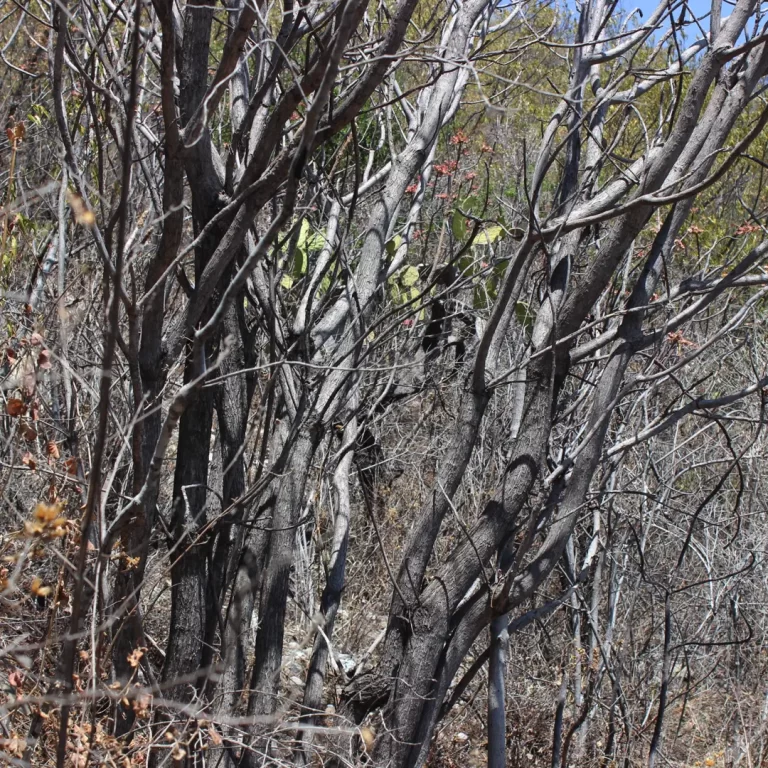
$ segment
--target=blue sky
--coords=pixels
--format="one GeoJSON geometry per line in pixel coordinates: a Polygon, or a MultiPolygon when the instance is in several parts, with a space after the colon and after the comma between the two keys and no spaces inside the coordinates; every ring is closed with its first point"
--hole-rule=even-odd
{"type": "MultiPolygon", "coordinates": [[[[643,15],[643,19],[635,16],[635,23],[641,23],[648,18],[658,5],[657,0],[620,0],[619,8],[621,9],[618,15],[623,18],[632,10],[639,8],[643,15]]],[[[708,15],[710,10],[711,4],[710,0],[688,0],[689,13],[685,14],[690,23],[690,12],[697,17],[708,16],[701,23],[702,28],[708,31],[709,23],[708,15]]],[[[729,16],[732,5],[727,0],[723,0],[722,7],[722,17],[729,16]]],[[[575,0],[560,0],[570,9],[575,10],[576,6],[575,0]]],[[[692,37],[695,33],[692,28],[688,34],[692,37]]],[[[675,13],[675,18],[679,17],[680,12],[678,9],[675,13]]]]}
{"type": "MultiPolygon", "coordinates": [[[[628,2],[626,0],[622,4],[628,10],[634,7],[639,7],[646,19],[655,8],[657,4],[651,0],[635,0],[635,2],[628,2]]],[[[688,7],[696,16],[700,16],[709,12],[711,4],[708,0],[689,0],[688,7]]],[[[726,3],[723,3],[723,15],[729,15],[728,7],[726,3]]]]}

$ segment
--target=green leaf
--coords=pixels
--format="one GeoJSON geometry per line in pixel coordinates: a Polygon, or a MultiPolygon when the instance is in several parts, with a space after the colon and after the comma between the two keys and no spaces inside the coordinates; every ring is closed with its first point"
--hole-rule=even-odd
{"type": "Polygon", "coordinates": [[[475,260],[470,256],[465,256],[460,258],[458,263],[461,274],[466,276],[470,276],[474,273],[475,269],[475,260]]]}
{"type": "Polygon", "coordinates": [[[473,291],[473,309],[486,309],[489,305],[490,299],[483,285],[477,285],[473,291]]]}
{"type": "Polygon", "coordinates": [[[299,247],[297,247],[295,252],[292,273],[293,277],[297,279],[301,278],[306,274],[308,267],[308,255],[307,251],[299,247]]]}
{"type": "Polygon", "coordinates": [[[452,233],[457,240],[463,240],[466,238],[467,230],[465,217],[457,210],[453,214],[451,225],[452,233]]]}
{"type": "Polygon", "coordinates": [[[400,282],[404,287],[409,288],[415,285],[419,279],[419,273],[417,268],[413,266],[408,266],[400,275],[400,282]]]}
{"type": "Polygon", "coordinates": [[[280,285],[287,290],[291,289],[294,283],[294,279],[290,276],[292,275],[284,274],[280,281],[280,285]]]}
{"type": "MultiPolygon", "coordinates": [[[[292,277],[299,280],[306,273],[308,264],[307,239],[309,235],[310,229],[309,223],[306,219],[302,221],[296,246],[293,256],[293,263],[290,272],[292,277]]],[[[285,286],[282,280],[281,282],[284,286],[290,288],[290,286],[285,286]]],[[[294,283],[292,279],[290,284],[294,283]]]]}
{"type": "Polygon", "coordinates": [[[308,268],[309,254],[314,251],[321,250],[325,244],[325,238],[321,233],[313,232],[310,223],[305,218],[302,222],[297,243],[292,272],[293,278],[298,279],[306,275],[308,268]]]}
{"type": "Polygon", "coordinates": [[[402,238],[398,235],[386,243],[386,246],[385,246],[388,256],[393,257],[402,243],[402,238]]]}
{"type": "Polygon", "coordinates": [[[486,245],[490,245],[504,236],[504,230],[499,226],[494,226],[490,227],[487,227],[476,236],[475,244],[486,245]]]}
{"type": "Polygon", "coordinates": [[[297,244],[297,248],[300,250],[306,251],[307,247],[307,241],[309,237],[310,233],[310,224],[305,218],[302,222],[298,239],[297,244]]]}
{"type": "Polygon", "coordinates": [[[529,304],[527,302],[517,301],[515,304],[515,315],[518,322],[529,334],[532,331],[535,320],[535,313],[531,311],[529,304]]]}
{"type": "Polygon", "coordinates": [[[15,221],[17,228],[24,234],[34,233],[36,230],[36,221],[27,217],[22,214],[17,214],[15,221]]]}
{"type": "Polygon", "coordinates": [[[323,234],[319,232],[314,232],[307,240],[307,251],[317,251],[321,250],[325,246],[326,240],[323,234]]]}
{"type": "Polygon", "coordinates": [[[498,294],[499,280],[497,276],[491,276],[486,283],[486,291],[491,300],[494,302],[498,294]]]}
{"type": "Polygon", "coordinates": [[[390,296],[393,302],[397,304],[401,304],[416,298],[420,295],[420,291],[416,286],[420,276],[417,268],[413,266],[407,266],[388,278],[390,296]]]}
{"type": "Polygon", "coordinates": [[[483,201],[476,195],[470,195],[462,201],[459,207],[464,211],[478,217],[482,215],[484,205],[483,201]]]}

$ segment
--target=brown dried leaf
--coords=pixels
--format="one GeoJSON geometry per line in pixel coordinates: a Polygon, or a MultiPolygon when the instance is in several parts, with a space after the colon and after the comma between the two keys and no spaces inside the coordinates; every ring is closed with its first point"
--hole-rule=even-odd
{"type": "Polygon", "coordinates": [[[132,668],[136,668],[139,666],[141,658],[143,657],[145,649],[143,648],[136,648],[128,655],[127,660],[132,668]]]}
{"type": "Polygon", "coordinates": [[[22,391],[27,397],[31,397],[35,393],[37,381],[37,377],[34,368],[31,364],[31,358],[26,358],[25,366],[26,370],[22,378],[22,391]]]}
{"type": "Polygon", "coordinates": [[[42,522],[50,522],[56,519],[60,514],[62,510],[62,503],[48,504],[44,502],[39,502],[36,506],[33,512],[33,516],[38,520],[42,522]]]}
{"type": "MultiPolygon", "coordinates": [[[[46,536],[50,538],[60,538],[67,534],[68,518],[60,517],[50,523],[47,531],[46,532],[46,536]]],[[[90,545],[89,549],[93,549],[93,544],[89,540],[88,544],[90,545]]]]}
{"type": "Polygon", "coordinates": [[[37,466],[36,461],[33,455],[29,452],[25,452],[22,458],[22,463],[33,471],[35,470],[37,466]]]}
{"type": "Polygon", "coordinates": [[[81,225],[90,228],[94,226],[96,221],[93,211],[89,209],[84,199],[79,195],[75,193],[70,193],[68,197],[68,201],[73,213],[76,222],[81,225]]]}
{"type": "Polygon", "coordinates": [[[31,537],[38,535],[42,533],[44,529],[44,524],[39,522],[31,521],[26,521],[24,525],[24,530],[26,535],[31,537]]]}
{"type": "Polygon", "coordinates": [[[24,675],[19,670],[15,670],[10,672],[8,676],[8,681],[10,685],[14,688],[20,688],[23,683],[24,675]]]}
{"type": "Polygon", "coordinates": [[[367,726],[363,726],[360,730],[360,734],[363,745],[366,752],[370,753],[373,748],[376,736],[375,731],[371,728],[367,726]]]}
{"type": "Polygon", "coordinates": [[[43,349],[38,356],[37,364],[40,369],[44,370],[48,370],[52,368],[52,365],[50,357],[50,351],[46,349],[43,349]]]}
{"type": "Polygon", "coordinates": [[[26,413],[26,406],[22,400],[18,398],[9,398],[6,404],[6,413],[13,417],[17,417],[26,413]]]}
{"type": "Polygon", "coordinates": [[[52,594],[53,589],[49,586],[45,586],[42,581],[39,577],[35,577],[32,582],[30,589],[31,593],[35,596],[42,597],[46,597],[52,594]]]}
{"type": "Polygon", "coordinates": [[[0,748],[4,753],[13,757],[21,758],[26,750],[26,740],[18,735],[12,734],[11,738],[7,739],[0,739],[0,748]]]}

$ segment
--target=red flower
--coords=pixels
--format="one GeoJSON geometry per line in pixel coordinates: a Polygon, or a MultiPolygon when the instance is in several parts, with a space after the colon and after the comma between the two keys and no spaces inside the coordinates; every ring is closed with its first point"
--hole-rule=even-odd
{"type": "Polygon", "coordinates": [[[434,169],[437,175],[449,175],[457,169],[458,165],[457,161],[449,161],[442,164],[435,164],[434,169]]]}
{"type": "Polygon", "coordinates": [[[451,145],[458,145],[468,141],[467,135],[463,131],[459,130],[451,137],[450,142],[451,145]]]}
{"type": "Polygon", "coordinates": [[[761,230],[761,226],[750,224],[745,224],[736,229],[735,235],[739,236],[753,233],[761,230]]]}

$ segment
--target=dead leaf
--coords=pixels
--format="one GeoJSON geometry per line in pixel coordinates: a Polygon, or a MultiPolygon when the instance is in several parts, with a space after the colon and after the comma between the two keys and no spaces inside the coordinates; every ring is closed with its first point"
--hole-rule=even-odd
{"type": "Polygon", "coordinates": [[[60,459],[60,452],[57,444],[51,440],[47,442],[46,449],[48,455],[55,460],[60,459]]]}
{"type": "Polygon", "coordinates": [[[31,452],[26,452],[22,458],[22,463],[33,471],[35,470],[37,466],[36,461],[31,452]]]}
{"type": "Polygon", "coordinates": [[[128,655],[127,660],[130,665],[134,669],[138,667],[146,649],[142,648],[136,648],[128,655]]]}
{"type": "Polygon", "coordinates": [[[44,370],[48,370],[52,368],[52,365],[50,357],[50,351],[46,349],[43,349],[38,356],[37,364],[40,369],[44,370]]]}
{"type": "Polygon", "coordinates": [[[33,369],[24,374],[22,384],[22,392],[28,397],[32,397],[35,393],[37,381],[37,377],[34,369],[33,369]]]}
{"type": "Polygon", "coordinates": [[[0,739],[0,748],[4,752],[12,757],[16,757],[21,758],[26,749],[26,743],[25,739],[13,733],[10,739],[0,739]]]}
{"type": "Polygon", "coordinates": [[[31,583],[30,590],[33,595],[37,597],[46,597],[52,594],[53,589],[49,586],[45,586],[42,581],[39,577],[35,577],[31,583]]]}
{"type": "Polygon", "coordinates": [[[79,195],[71,192],[68,196],[68,201],[71,208],[76,222],[84,227],[91,228],[95,225],[96,221],[93,211],[89,209],[84,199],[79,195]]]}
{"type": "Polygon", "coordinates": [[[26,413],[26,406],[22,400],[18,398],[9,398],[6,404],[6,413],[13,417],[17,417],[26,413]]]}
{"type": "Polygon", "coordinates": [[[39,502],[33,511],[33,516],[38,520],[45,523],[51,522],[59,516],[62,510],[62,504],[48,504],[44,502],[39,502]]]}
{"type": "Polygon", "coordinates": [[[369,754],[373,748],[376,736],[375,731],[371,728],[367,726],[363,726],[360,730],[361,739],[363,743],[364,749],[369,754]]]}
{"type": "Polygon", "coordinates": [[[223,742],[222,738],[216,730],[213,725],[210,725],[208,729],[208,733],[212,744],[215,746],[220,746],[223,742]]]}
{"type": "Polygon", "coordinates": [[[24,676],[19,670],[15,670],[10,672],[8,676],[8,681],[10,685],[14,688],[20,688],[24,680],[24,676]]]}
{"type": "Polygon", "coordinates": [[[44,524],[40,523],[41,522],[25,521],[24,526],[25,534],[30,537],[39,535],[43,532],[44,528],[44,524]]]}

